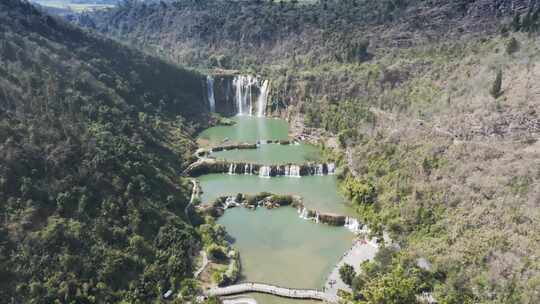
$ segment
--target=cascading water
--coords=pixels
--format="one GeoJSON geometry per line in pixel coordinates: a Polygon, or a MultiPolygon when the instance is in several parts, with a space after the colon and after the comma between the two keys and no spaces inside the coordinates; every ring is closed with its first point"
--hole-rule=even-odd
{"type": "Polygon", "coordinates": [[[299,216],[301,219],[308,220],[309,218],[309,213],[307,209],[303,207],[302,208],[298,210],[299,216]]]}
{"type": "Polygon", "coordinates": [[[358,220],[354,218],[348,217],[346,217],[344,227],[354,233],[357,233],[361,231],[361,226],[358,220]]]}
{"type": "Polygon", "coordinates": [[[229,170],[228,174],[230,175],[234,175],[236,172],[236,166],[238,165],[231,163],[229,166],[229,170]]]}
{"type": "Polygon", "coordinates": [[[335,164],[333,163],[328,163],[327,166],[328,173],[326,174],[331,175],[335,174],[335,164]]]}
{"type": "Polygon", "coordinates": [[[319,164],[314,167],[314,174],[317,176],[323,176],[324,174],[324,170],[323,172],[324,167],[323,164],[319,164]]]}
{"type": "Polygon", "coordinates": [[[227,197],[225,202],[224,205],[224,209],[228,209],[230,208],[239,206],[238,202],[236,202],[236,198],[234,197],[227,197]]]}
{"type": "Polygon", "coordinates": [[[237,108],[237,115],[252,115],[252,86],[257,84],[257,80],[255,77],[248,75],[238,75],[233,80],[233,85],[235,88],[235,96],[237,108]]]}
{"type": "Polygon", "coordinates": [[[244,169],[244,174],[247,175],[251,175],[252,173],[252,164],[245,164],[244,169]]]}
{"type": "Polygon", "coordinates": [[[288,168],[288,173],[286,168],[286,176],[293,177],[301,177],[300,173],[301,169],[302,168],[298,165],[289,165],[288,168]]]}
{"type": "Polygon", "coordinates": [[[264,80],[263,84],[260,90],[260,94],[258,98],[257,105],[257,112],[258,110],[257,116],[260,117],[264,117],[266,113],[267,102],[269,91],[269,82],[268,80],[264,80]]]}
{"type": "Polygon", "coordinates": [[[270,166],[261,166],[259,169],[259,176],[265,178],[270,178],[271,168],[270,166]]]}
{"type": "Polygon", "coordinates": [[[253,115],[253,88],[258,89],[257,104],[256,103],[257,111],[257,116],[264,117],[266,113],[267,101],[270,88],[270,81],[265,80],[261,83],[258,78],[250,75],[239,75],[234,77],[233,84],[235,91],[235,99],[237,111],[237,115],[253,115]]]}
{"type": "Polygon", "coordinates": [[[212,76],[208,75],[207,78],[207,91],[209,106],[210,112],[215,112],[215,106],[214,87],[214,80],[212,76]]]}

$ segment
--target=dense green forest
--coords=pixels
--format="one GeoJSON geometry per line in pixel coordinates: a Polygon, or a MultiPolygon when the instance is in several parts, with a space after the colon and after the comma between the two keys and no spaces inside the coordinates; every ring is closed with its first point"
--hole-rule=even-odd
{"type": "Polygon", "coordinates": [[[191,276],[191,258],[200,238],[185,217],[184,209],[188,203],[191,192],[190,184],[178,176],[191,160],[195,144],[191,138],[205,109],[201,75],[135,51],[111,40],[98,37],[41,12],[28,3],[17,0],[0,1],[0,303],[146,303],[159,301],[163,292],[176,287],[186,278],[191,276]]]}
{"type": "Polygon", "coordinates": [[[123,40],[167,59],[203,70],[228,69],[260,74],[272,80],[273,114],[301,123],[308,132],[312,129],[323,130],[328,138],[337,138],[340,147],[336,156],[345,169],[340,173],[341,187],[376,235],[386,230],[399,245],[381,251],[376,260],[362,266],[364,272],[348,276],[355,292],[350,297],[361,303],[412,303],[421,291],[433,292],[439,303],[540,303],[540,267],[538,234],[540,230],[539,145],[540,128],[538,95],[540,81],[538,36],[540,9],[538,1],[507,0],[397,1],[388,0],[308,1],[211,1],[175,1],[150,4],[128,1],[111,10],[78,17],[77,23],[123,40]]]}

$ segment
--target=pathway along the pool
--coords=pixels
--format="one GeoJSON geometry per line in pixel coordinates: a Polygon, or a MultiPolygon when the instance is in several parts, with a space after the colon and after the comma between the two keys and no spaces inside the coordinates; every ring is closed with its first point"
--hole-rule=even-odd
{"type": "MultiPolygon", "coordinates": [[[[327,280],[335,280],[336,266],[342,259],[349,257],[351,253],[361,253],[357,258],[353,257],[351,262],[371,257],[372,249],[363,254],[361,247],[347,251],[353,242],[354,235],[342,227],[333,227],[300,220],[294,208],[280,208],[276,210],[267,210],[260,208],[255,211],[235,208],[226,212],[218,221],[234,239],[233,245],[239,249],[242,265],[242,276],[240,284],[220,291],[234,290],[234,293],[255,292],[265,292],[256,288],[245,288],[248,281],[264,282],[268,286],[283,286],[293,294],[301,289],[309,289],[314,297],[307,297],[327,301],[336,299],[336,288],[328,288],[327,280]]],[[[203,202],[209,202],[219,196],[241,193],[255,193],[263,191],[285,194],[301,195],[307,208],[345,215],[353,215],[352,210],[338,193],[335,176],[283,177],[262,178],[257,175],[231,174],[222,173],[199,176],[203,202]]],[[[222,126],[209,129],[202,133],[199,139],[200,144],[211,147],[243,143],[253,144],[261,140],[288,140],[288,125],[282,120],[244,116],[236,116],[236,126],[222,126]]],[[[209,156],[229,161],[251,161],[264,164],[303,163],[320,160],[320,155],[315,154],[313,146],[298,144],[296,145],[276,145],[253,149],[226,151],[209,156]],[[280,155],[274,156],[273,151],[280,155]]],[[[281,303],[298,303],[303,301],[283,299],[275,300],[269,297],[260,297],[255,294],[254,298],[261,299],[258,304],[281,303]]],[[[329,284],[336,287],[340,284],[329,284]]]]}

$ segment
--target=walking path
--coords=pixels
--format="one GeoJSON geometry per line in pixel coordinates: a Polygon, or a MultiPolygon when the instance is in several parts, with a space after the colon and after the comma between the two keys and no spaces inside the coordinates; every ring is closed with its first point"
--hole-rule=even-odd
{"type": "Polygon", "coordinates": [[[222,303],[225,304],[258,304],[256,300],[252,298],[246,297],[234,297],[232,298],[227,298],[222,300],[222,303]]]}
{"type": "Polygon", "coordinates": [[[345,290],[350,292],[351,288],[340,279],[339,270],[343,264],[348,264],[353,266],[356,272],[359,273],[361,263],[367,260],[372,260],[375,256],[378,250],[377,244],[373,241],[367,241],[363,239],[356,240],[351,249],[343,254],[342,258],[334,268],[327,279],[324,287],[324,291],[337,297],[337,293],[339,289],[345,290]]]}
{"type": "Polygon", "coordinates": [[[193,276],[196,280],[198,277],[206,267],[208,264],[209,263],[208,258],[205,251],[203,249],[200,253],[203,259],[201,267],[194,272],[193,276]]]}
{"type": "Polygon", "coordinates": [[[310,299],[328,302],[329,303],[338,303],[338,296],[317,290],[303,289],[293,289],[260,283],[243,283],[225,287],[218,287],[210,289],[206,292],[206,296],[223,296],[240,294],[252,292],[264,293],[294,299],[310,299]]]}

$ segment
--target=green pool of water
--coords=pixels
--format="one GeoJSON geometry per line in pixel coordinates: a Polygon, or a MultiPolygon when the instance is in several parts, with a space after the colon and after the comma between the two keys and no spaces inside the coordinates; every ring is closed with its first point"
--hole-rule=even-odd
{"type": "Polygon", "coordinates": [[[227,143],[254,143],[258,140],[284,140],[288,139],[288,125],[286,121],[280,119],[264,118],[245,116],[236,116],[231,119],[237,123],[232,126],[218,126],[210,128],[204,131],[199,135],[199,139],[213,146],[223,144],[225,139],[228,139],[227,143]]]}
{"type": "MultiPolygon", "coordinates": [[[[297,300],[284,298],[267,294],[251,293],[241,295],[228,297],[225,297],[229,299],[236,298],[252,298],[256,300],[258,304],[320,304],[320,301],[308,300],[297,300]]],[[[249,304],[249,302],[241,302],[238,304],[249,304]]]]}
{"type": "Polygon", "coordinates": [[[211,156],[222,160],[235,161],[242,161],[269,165],[291,163],[299,164],[309,162],[317,162],[321,160],[320,150],[316,146],[307,144],[291,145],[267,144],[263,144],[257,149],[241,149],[215,152],[211,154],[211,156]]]}
{"type": "Polygon", "coordinates": [[[259,208],[254,212],[243,208],[234,208],[229,210],[217,221],[224,226],[229,234],[234,240],[233,245],[240,250],[242,281],[261,282],[294,288],[322,288],[327,276],[339,260],[341,256],[351,245],[354,235],[344,228],[327,226],[300,219],[293,208],[282,208],[271,210],[259,208]]]}
{"type": "Polygon", "coordinates": [[[221,196],[228,195],[234,195],[238,193],[253,194],[264,192],[268,192],[278,194],[289,194],[302,196],[305,206],[310,209],[318,210],[319,212],[332,213],[343,215],[352,215],[353,211],[349,204],[345,203],[344,199],[337,191],[337,181],[335,176],[305,176],[300,178],[286,177],[262,178],[255,175],[239,175],[217,174],[211,174],[199,177],[200,184],[203,192],[201,196],[202,202],[210,202],[221,196]]]}

